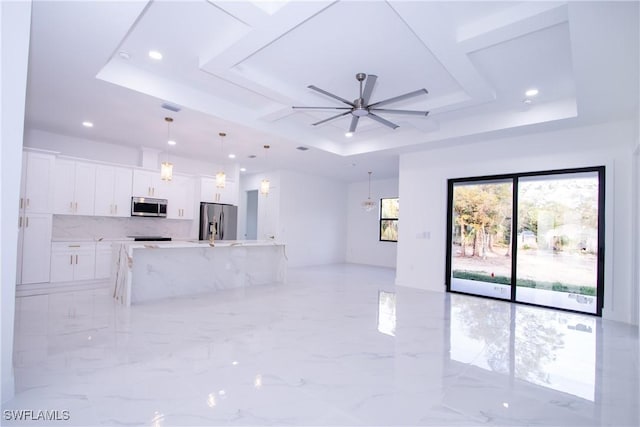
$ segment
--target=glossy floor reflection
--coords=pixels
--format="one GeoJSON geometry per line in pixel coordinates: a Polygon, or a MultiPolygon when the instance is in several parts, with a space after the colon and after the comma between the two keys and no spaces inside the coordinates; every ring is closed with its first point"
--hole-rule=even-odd
{"type": "Polygon", "coordinates": [[[393,270],[347,265],[289,270],[289,284],[125,307],[114,304],[108,289],[17,298],[15,357],[17,396],[4,406],[2,425],[117,425],[180,426],[205,425],[463,425],[638,426],[638,328],[590,317],[460,295],[441,294],[393,286],[393,270]],[[6,410],[69,410],[68,421],[8,421],[6,410]]]}

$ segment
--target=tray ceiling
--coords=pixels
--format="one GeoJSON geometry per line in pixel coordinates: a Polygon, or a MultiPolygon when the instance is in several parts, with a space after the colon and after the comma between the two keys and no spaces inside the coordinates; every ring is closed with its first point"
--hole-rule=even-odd
{"type": "MultiPolygon", "coordinates": [[[[219,130],[233,136],[240,157],[257,152],[264,142],[283,148],[275,153],[272,166],[304,165],[285,150],[303,144],[315,149],[309,152],[319,166],[324,172],[358,161],[382,166],[404,150],[428,149],[453,140],[477,141],[501,132],[527,132],[529,128],[574,121],[583,113],[593,120],[598,111],[587,87],[598,79],[622,81],[635,90],[635,96],[614,88],[611,95],[626,97],[611,114],[628,116],[637,105],[638,41],[638,4],[597,2],[575,4],[563,2],[404,2],[386,1],[302,2],[231,2],[197,1],[181,2],[159,1],[148,2],[34,2],[27,124],[37,128],[72,134],[83,110],[103,119],[109,126],[96,136],[109,142],[162,147],[162,101],[181,107],[174,127],[183,140],[176,149],[187,157],[216,159],[212,144],[219,130]],[[327,111],[291,110],[292,105],[340,106],[339,102],[306,88],[311,84],[350,100],[359,97],[355,74],[361,72],[379,76],[370,101],[374,102],[425,87],[430,94],[390,105],[386,108],[430,110],[428,117],[379,114],[401,126],[395,131],[365,117],[352,138],[344,137],[351,117],[344,117],[315,127],[310,124],[336,113],[327,111]],[[604,59],[628,69],[611,69],[606,76],[596,76],[588,66],[604,59]],[[622,38],[628,43],[622,51],[607,51],[606,40],[613,42],[622,38]],[[604,39],[589,52],[580,49],[582,42],[597,37],[604,39]],[[51,114],[51,106],[65,95],[69,108],[51,114]],[[523,103],[525,90],[535,87],[541,92],[528,104],[523,103]],[[153,48],[163,53],[162,61],[151,60],[146,53],[153,48]],[[105,17],[114,17],[106,26],[105,17]],[[189,129],[179,126],[190,122],[189,129]]],[[[350,172],[336,174],[350,180],[350,172]]]]}

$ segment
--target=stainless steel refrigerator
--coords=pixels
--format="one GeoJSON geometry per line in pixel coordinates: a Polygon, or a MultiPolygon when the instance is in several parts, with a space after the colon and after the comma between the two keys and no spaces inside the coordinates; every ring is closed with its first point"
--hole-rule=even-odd
{"type": "Polygon", "coordinates": [[[213,232],[215,240],[236,240],[237,236],[237,206],[221,204],[201,202],[200,207],[200,223],[199,240],[209,240],[213,232]]]}

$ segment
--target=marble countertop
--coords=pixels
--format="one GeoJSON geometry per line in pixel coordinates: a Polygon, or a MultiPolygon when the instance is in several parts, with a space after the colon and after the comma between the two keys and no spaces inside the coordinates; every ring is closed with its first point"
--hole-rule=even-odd
{"type": "Polygon", "coordinates": [[[93,237],[54,237],[50,240],[55,243],[56,242],[124,242],[133,241],[133,238],[123,237],[104,237],[97,236],[93,237]]]}
{"type": "MultiPolygon", "coordinates": [[[[146,241],[132,242],[127,244],[128,249],[137,249],[141,248],[154,249],[160,249],[164,248],[168,249],[183,248],[192,248],[211,247],[208,240],[183,240],[181,241],[175,240],[173,241],[146,241]]],[[[216,241],[214,247],[250,246],[278,246],[284,244],[271,240],[224,240],[222,241],[216,241]]]]}

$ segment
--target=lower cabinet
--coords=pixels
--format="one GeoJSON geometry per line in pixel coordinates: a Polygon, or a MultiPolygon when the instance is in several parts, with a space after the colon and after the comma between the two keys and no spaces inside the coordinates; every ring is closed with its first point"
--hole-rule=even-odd
{"type": "Polygon", "coordinates": [[[96,242],[95,263],[95,279],[107,279],[111,277],[111,271],[113,263],[112,248],[112,244],[109,242],[96,242]]]}
{"type": "Polygon", "coordinates": [[[50,258],[52,226],[52,214],[25,214],[19,218],[19,237],[17,271],[17,283],[22,284],[28,284],[46,282],[50,282],[50,258]]]}
{"type": "Polygon", "coordinates": [[[96,246],[94,242],[57,242],[52,244],[51,257],[51,282],[59,282],[85,280],[91,280],[95,278],[96,253],[96,246]]]}

